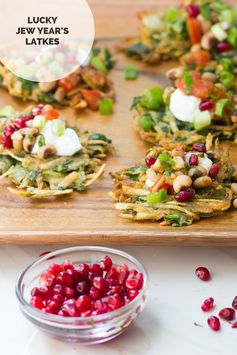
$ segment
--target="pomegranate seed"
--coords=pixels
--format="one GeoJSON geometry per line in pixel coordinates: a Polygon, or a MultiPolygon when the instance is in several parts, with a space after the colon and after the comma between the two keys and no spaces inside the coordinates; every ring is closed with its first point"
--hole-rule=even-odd
{"type": "Polygon", "coordinates": [[[87,310],[89,311],[81,312],[81,317],[88,317],[92,315],[92,314],[91,310],[87,310]]]}
{"type": "Polygon", "coordinates": [[[62,267],[63,271],[72,270],[74,269],[74,265],[68,260],[65,260],[62,265],[62,267]]]}
{"type": "Polygon", "coordinates": [[[106,274],[106,278],[111,278],[116,279],[118,276],[118,272],[116,268],[115,267],[111,267],[110,269],[106,274]]]}
{"type": "Polygon", "coordinates": [[[232,48],[232,47],[229,43],[225,42],[222,42],[217,45],[217,50],[222,53],[223,52],[227,52],[231,50],[232,48]]]}
{"type": "Polygon", "coordinates": [[[133,274],[135,273],[130,273],[125,283],[125,285],[128,289],[133,290],[140,290],[142,288],[143,284],[143,274],[141,273],[133,274]]]}
{"type": "Polygon", "coordinates": [[[44,286],[48,284],[48,280],[54,278],[54,276],[51,272],[47,271],[43,271],[40,276],[40,281],[39,281],[41,286],[44,286]]]}
{"type": "Polygon", "coordinates": [[[80,272],[83,276],[85,280],[88,276],[89,270],[89,265],[87,264],[82,263],[80,264],[76,267],[76,270],[80,272]]]}
{"type": "Polygon", "coordinates": [[[66,317],[67,315],[68,317],[68,313],[62,310],[61,309],[58,313],[58,315],[66,317]]]}
{"type": "Polygon", "coordinates": [[[199,107],[200,111],[210,110],[213,109],[214,105],[214,102],[210,100],[206,100],[206,101],[201,102],[199,107]]]}
{"type": "Polygon", "coordinates": [[[212,316],[210,317],[209,317],[207,321],[209,326],[212,330],[217,331],[220,329],[220,322],[219,318],[215,317],[217,316],[212,316]]]}
{"type": "Polygon", "coordinates": [[[26,126],[26,122],[20,118],[19,118],[15,120],[14,125],[15,128],[18,129],[24,128],[26,126]]]}
{"type": "Polygon", "coordinates": [[[188,188],[184,190],[181,190],[175,197],[175,199],[179,202],[183,203],[188,201],[194,198],[195,194],[195,190],[192,188],[188,188]]]}
{"type": "Polygon", "coordinates": [[[32,109],[32,116],[34,116],[41,115],[43,107],[39,105],[39,106],[36,107],[32,109]]]}
{"type": "Polygon", "coordinates": [[[58,264],[52,264],[48,267],[48,271],[55,276],[56,276],[62,271],[62,267],[58,264]]]}
{"type": "Polygon", "coordinates": [[[214,163],[211,167],[209,171],[209,177],[213,178],[212,179],[216,178],[217,174],[218,174],[220,169],[220,165],[218,163],[214,163]]]}
{"type": "Polygon", "coordinates": [[[137,297],[139,293],[139,291],[137,290],[128,290],[127,295],[127,296],[130,301],[137,297]]]}
{"type": "Polygon", "coordinates": [[[45,299],[45,298],[50,296],[51,295],[51,291],[47,286],[43,286],[41,287],[32,289],[31,294],[32,297],[36,296],[42,298],[40,299],[45,299]]]}
{"type": "Polygon", "coordinates": [[[100,291],[93,286],[92,286],[89,292],[90,297],[94,300],[100,299],[102,295],[100,291]]]}
{"type": "Polygon", "coordinates": [[[206,153],[206,145],[202,143],[197,143],[192,146],[192,150],[197,151],[202,153],[206,153]]]}
{"type": "Polygon", "coordinates": [[[233,301],[232,303],[232,307],[235,309],[237,309],[237,296],[236,296],[233,301]]]}
{"type": "Polygon", "coordinates": [[[52,313],[57,314],[59,312],[60,308],[60,304],[57,302],[53,300],[51,301],[47,304],[47,309],[46,307],[47,312],[48,310],[51,311],[47,313],[52,313]]]}
{"type": "Polygon", "coordinates": [[[76,290],[81,294],[88,294],[90,290],[90,286],[88,282],[86,281],[83,281],[79,282],[76,286],[76,290]]]}
{"type": "Polygon", "coordinates": [[[7,127],[6,125],[3,131],[3,135],[7,137],[10,136],[11,138],[11,135],[15,132],[15,128],[11,125],[7,125],[7,127]]]}
{"type": "Polygon", "coordinates": [[[194,166],[192,165],[197,166],[199,162],[198,156],[195,154],[191,154],[190,158],[189,159],[189,165],[194,166]]]}
{"type": "Polygon", "coordinates": [[[63,311],[68,315],[72,317],[74,317],[78,316],[78,314],[76,304],[76,300],[74,299],[70,299],[66,301],[65,301],[62,306],[61,309],[63,311]]]}
{"type": "Polygon", "coordinates": [[[108,301],[108,306],[113,310],[120,308],[122,305],[121,299],[119,295],[118,294],[116,295],[109,296],[108,301]]]}
{"type": "Polygon", "coordinates": [[[55,284],[54,289],[53,287],[53,292],[56,294],[63,294],[64,293],[64,289],[62,285],[60,284],[55,284]]]}
{"type": "Polygon", "coordinates": [[[155,164],[156,160],[157,160],[156,157],[152,156],[147,156],[145,160],[145,162],[148,168],[149,167],[150,167],[155,164]]]}
{"type": "Polygon", "coordinates": [[[232,308],[225,308],[221,310],[220,309],[219,316],[220,318],[226,320],[226,321],[230,321],[234,319],[235,317],[235,310],[232,308]]]}
{"type": "Polygon", "coordinates": [[[54,294],[52,298],[52,301],[54,301],[61,305],[63,303],[64,299],[64,297],[60,294],[54,294]]]}
{"type": "Polygon", "coordinates": [[[195,18],[199,15],[200,11],[199,6],[194,4],[191,4],[187,6],[186,9],[189,16],[189,17],[193,17],[195,18]]]}
{"type": "Polygon", "coordinates": [[[208,281],[210,278],[210,274],[209,270],[205,267],[198,267],[195,272],[198,278],[202,280],[203,281],[208,281]]]}
{"type": "Polygon", "coordinates": [[[64,291],[64,295],[69,299],[69,298],[73,298],[75,295],[74,289],[70,287],[65,287],[64,291]]]}
{"type": "Polygon", "coordinates": [[[107,287],[106,281],[101,277],[95,277],[92,282],[93,286],[97,289],[102,293],[104,293],[106,291],[107,287]]]}
{"type": "Polygon", "coordinates": [[[91,303],[91,298],[87,295],[83,295],[79,297],[76,301],[76,306],[79,313],[84,312],[91,309],[92,304],[91,303]]]}
{"type": "Polygon", "coordinates": [[[123,264],[119,266],[118,265],[117,270],[119,274],[120,272],[125,270],[126,271],[130,270],[129,269],[127,265],[125,264],[123,264]]]}
{"type": "Polygon", "coordinates": [[[31,298],[30,303],[31,305],[38,309],[42,309],[44,305],[43,306],[43,301],[40,297],[36,296],[35,296],[31,298]]]}
{"type": "Polygon", "coordinates": [[[205,300],[204,301],[201,307],[201,309],[205,312],[206,312],[213,308],[214,300],[211,296],[210,298],[209,298],[205,300]]]}
{"type": "Polygon", "coordinates": [[[119,285],[118,279],[108,278],[106,278],[107,285],[108,287],[117,286],[119,285]]]}
{"type": "Polygon", "coordinates": [[[108,308],[107,304],[101,300],[96,300],[93,305],[94,310],[100,311],[99,312],[99,314],[107,313],[109,309],[108,308]]]}
{"type": "Polygon", "coordinates": [[[102,261],[101,259],[100,266],[104,271],[108,271],[112,266],[112,261],[110,257],[106,256],[102,261]]]}
{"type": "Polygon", "coordinates": [[[122,270],[119,272],[118,279],[118,283],[121,285],[125,284],[125,282],[129,274],[129,271],[127,270],[122,270]]]}
{"type": "Polygon", "coordinates": [[[61,283],[64,287],[69,287],[73,285],[74,281],[72,274],[71,276],[69,272],[70,271],[72,270],[67,270],[67,272],[60,272],[57,277],[56,279],[57,283],[61,283]]]}
{"type": "Polygon", "coordinates": [[[113,286],[109,287],[109,291],[108,289],[107,294],[108,296],[120,293],[121,289],[121,287],[117,285],[118,286],[113,286]]]}
{"type": "Polygon", "coordinates": [[[234,322],[231,327],[233,328],[237,328],[237,322],[234,322]]]}
{"type": "Polygon", "coordinates": [[[90,272],[97,275],[97,276],[101,276],[103,275],[103,271],[99,265],[100,264],[92,264],[91,266],[90,264],[89,270],[90,272]]]}
{"type": "Polygon", "coordinates": [[[3,136],[2,141],[2,143],[4,147],[9,149],[13,147],[13,143],[11,137],[9,136],[3,136]]]}

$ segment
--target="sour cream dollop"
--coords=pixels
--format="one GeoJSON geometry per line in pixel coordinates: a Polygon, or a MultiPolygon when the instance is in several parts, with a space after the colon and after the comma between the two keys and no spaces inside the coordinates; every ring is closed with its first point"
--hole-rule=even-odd
{"type": "MultiPolygon", "coordinates": [[[[51,128],[52,121],[48,121],[40,132],[41,135],[43,136],[45,141],[45,145],[51,145],[55,147],[57,151],[57,155],[60,156],[71,156],[82,149],[82,145],[81,144],[78,136],[74,130],[70,128],[66,128],[63,135],[62,136],[58,136],[54,134],[51,128]]],[[[31,153],[33,154],[37,154],[40,148],[39,143],[39,141],[40,137],[37,137],[37,139],[31,153]]]]}
{"type": "Polygon", "coordinates": [[[194,96],[190,95],[186,95],[179,89],[177,89],[171,94],[170,99],[170,110],[173,115],[178,119],[185,122],[193,122],[194,118],[194,116],[199,110],[199,106],[201,102],[202,101],[198,98],[194,96]]]}

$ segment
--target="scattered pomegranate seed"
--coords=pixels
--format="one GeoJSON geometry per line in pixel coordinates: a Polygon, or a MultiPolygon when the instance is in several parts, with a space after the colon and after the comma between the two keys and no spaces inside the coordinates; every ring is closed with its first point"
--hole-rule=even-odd
{"type": "Polygon", "coordinates": [[[198,156],[195,154],[191,154],[190,158],[189,159],[189,165],[193,166],[197,166],[199,162],[198,156]]]}
{"type": "Polygon", "coordinates": [[[46,313],[55,314],[66,317],[75,317],[80,316],[84,317],[93,316],[109,312],[119,308],[130,302],[138,296],[143,286],[143,274],[135,270],[129,270],[128,265],[120,265],[115,267],[110,257],[106,256],[99,263],[90,265],[86,264],[75,265],[69,260],[65,260],[62,264],[52,263],[46,270],[41,273],[39,282],[41,287],[34,287],[31,291],[30,304],[46,313]]]}
{"type": "Polygon", "coordinates": [[[151,167],[155,163],[157,159],[153,156],[147,156],[145,160],[146,165],[149,167],[151,167]]]}
{"type": "Polygon", "coordinates": [[[232,48],[232,47],[229,43],[225,42],[222,42],[217,45],[217,50],[222,53],[223,52],[227,52],[231,50],[232,48]]]}
{"type": "Polygon", "coordinates": [[[198,267],[195,272],[198,278],[202,280],[203,281],[208,281],[210,278],[210,274],[209,270],[205,267],[198,267]]]}
{"type": "Polygon", "coordinates": [[[215,316],[210,316],[212,317],[209,317],[207,321],[210,328],[215,331],[219,331],[220,327],[220,322],[219,318],[215,316]]]}
{"type": "Polygon", "coordinates": [[[14,125],[15,128],[18,129],[24,128],[26,126],[26,122],[20,118],[19,118],[15,120],[14,125]]]}
{"type": "Polygon", "coordinates": [[[210,100],[205,101],[201,102],[199,107],[200,111],[210,110],[213,109],[214,105],[214,102],[210,100]]]}
{"type": "Polygon", "coordinates": [[[235,309],[237,309],[237,296],[236,296],[233,301],[232,303],[232,307],[235,309]]]}
{"type": "Polygon", "coordinates": [[[13,147],[13,143],[11,137],[9,136],[3,136],[2,139],[2,143],[4,147],[9,149],[13,147]]]}
{"type": "Polygon", "coordinates": [[[230,321],[234,319],[235,317],[235,310],[232,308],[225,308],[221,310],[220,309],[219,316],[220,318],[226,320],[226,321],[230,321]]]}
{"type": "Polygon", "coordinates": [[[188,188],[184,190],[181,190],[175,197],[175,199],[179,202],[183,203],[188,201],[192,199],[195,195],[195,190],[192,188],[188,188]]]}
{"type": "Polygon", "coordinates": [[[211,297],[205,300],[204,301],[201,307],[201,309],[205,312],[207,312],[213,308],[214,301],[215,300],[211,297]]]}
{"type": "Polygon", "coordinates": [[[41,115],[43,108],[41,105],[37,105],[39,106],[33,108],[32,111],[32,116],[34,116],[41,115]]]}
{"type": "Polygon", "coordinates": [[[202,153],[206,153],[206,145],[201,143],[197,143],[192,146],[192,150],[197,151],[202,153]]]}
{"type": "Polygon", "coordinates": [[[234,322],[231,327],[233,328],[237,328],[237,322],[234,322]]]}
{"type": "Polygon", "coordinates": [[[209,177],[213,178],[212,179],[216,178],[216,177],[218,174],[220,169],[220,165],[218,163],[214,163],[211,167],[209,171],[209,177]]]}
{"type": "Polygon", "coordinates": [[[191,4],[187,6],[186,9],[188,13],[189,17],[193,17],[195,18],[199,15],[200,11],[199,6],[194,4],[191,4]]]}

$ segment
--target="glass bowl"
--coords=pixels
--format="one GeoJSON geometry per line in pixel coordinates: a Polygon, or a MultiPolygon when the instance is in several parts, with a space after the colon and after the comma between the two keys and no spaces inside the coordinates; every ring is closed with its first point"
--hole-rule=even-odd
{"type": "Polygon", "coordinates": [[[143,309],[145,305],[147,297],[147,292],[148,276],[144,267],[140,262],[130,255],[122,251],[110,248],[89,246],[83,247],[75,247],[67,248],[48,253],[48,254],[38,259],[26,268],[19,276],[16,283],[16,293],[19,303],[20,308],[24,316],[41,330],[50,336],[64,341],[73,342],[79,342],[87,344],[92,344],[105,342],[121,334],[131,323],[143,309]],[[82,263],[97,263],[106,255],[111,257],[114,265],[127,264],[130,269],[135,269],[143,274],[144,278],[144,285],[137,297],[126,305],[116,310],[100,315],[85,317],[65,317],[46,313],[37,309],[29,303],[31,289],[38,286],[40,274],[43,270],[47,269],[52,262],[61,264],[64,260],[69,259],[73,264],[82,263]]]}

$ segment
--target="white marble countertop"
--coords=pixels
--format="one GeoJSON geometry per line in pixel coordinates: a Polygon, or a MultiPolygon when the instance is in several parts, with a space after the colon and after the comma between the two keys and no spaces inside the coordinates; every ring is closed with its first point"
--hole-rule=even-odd
{"type": "Polygon", "coordinates": [[[0,293],[1,341],[1,355],[96,355],[128,355],[132,354],[143,355],[237,355],[237,329],[232,329],[228,323],[222,323],[221,331],[215,333],[208,328],[206,321],[208,314],[201,311],[200,306],[203,300],[211,296],[215,299],[217,305],[213,312],[216,314],[223,307],[230,306],[233,298],[237,295],[237,248],[198,248],[138,247],[124,247],[123,249],[141,260],[148,270],[150,278],[150,285],[148,303],[143,312],[124,334],[110,342],[94,346],[84,346],[77,344],[68,344],[53,340],[40,333],[23,317],[18,308],[14,290],[15,279],[20,271],[49,247],[42,246],[0,246],[0,277],[1,289],[0,293]],[[212,280],[208,282],[202,282],[193,274],[197,266],[207,266],[212,273],[212,280]],[[195,326],[193,322],[197,323],[202,326],[195,326]]]}

